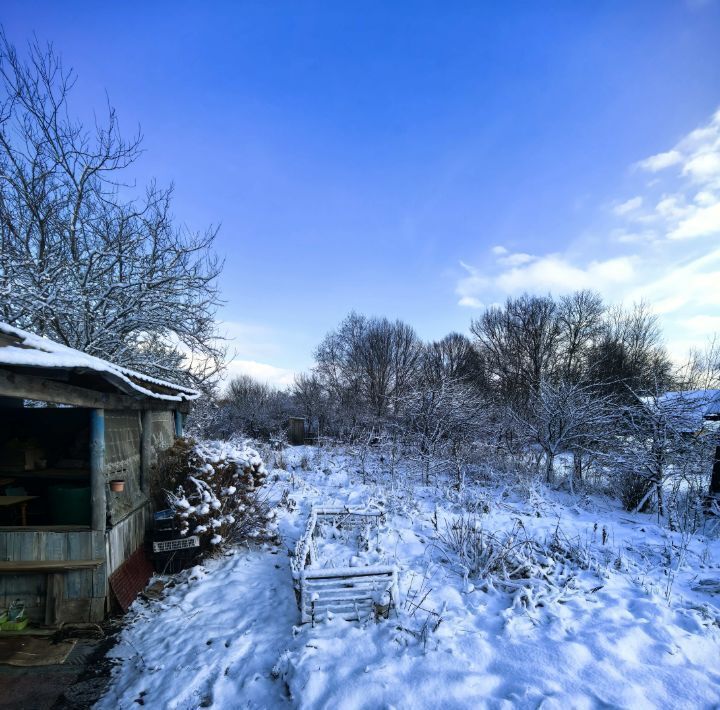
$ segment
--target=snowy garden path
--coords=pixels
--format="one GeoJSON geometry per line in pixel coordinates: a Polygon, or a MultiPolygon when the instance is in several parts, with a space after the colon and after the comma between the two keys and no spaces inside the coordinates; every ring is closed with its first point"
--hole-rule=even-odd
{"type": "Polygon", "coordinates": [[[117,676],[97,708],[137,708],[141,704],[154,708],[195,708],[199,707],[246,708],[285,707],[289,705],[284,684],[271,676],[273,666],[293,638],[292,628],[297,619],[297,609],[291,584],[288,559],[283,549],[240,551],[229,557],[208,562],[204,571],[196,567],[189,582],[171,589],[165,599],[148,607],[136,604],[130,633],[125,634],[114,655],[123,657],[123,672],[117,676]]]}

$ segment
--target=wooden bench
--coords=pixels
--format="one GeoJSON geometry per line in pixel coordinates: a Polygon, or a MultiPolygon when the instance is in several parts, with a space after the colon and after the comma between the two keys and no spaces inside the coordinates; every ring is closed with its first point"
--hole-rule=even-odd
{"type": "Polygon", "coordinates": [[[106,561],[102,559],[91,559],[89,560],[0,560],[0,573],[9,574],[46,574],[47,578],[46,589],[45,624],[49,626],[55,624],[59,618],[60,608],[64,595],[63,573],[69,571],[92,569],[96,569],[106,561]]]}

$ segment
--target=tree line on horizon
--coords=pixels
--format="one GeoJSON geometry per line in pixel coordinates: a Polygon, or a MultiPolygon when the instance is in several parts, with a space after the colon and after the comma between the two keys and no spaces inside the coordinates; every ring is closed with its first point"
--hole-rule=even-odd
{"type": "Polygon", "coordinates": [[[401,321],[352,313],[326,335],[314,352],[315,364],[309,372],[298,375],[290,389],[278,389],[245,375],[235,378],[215,403],[208,433],[227,438],[240,432],[256,438],[282,438],[289,416],[304,416],[316,434],[356,446],[386,447],[385,462],[401,454],[415,462],[425,484],[444,471],[457,487],[478,468],[478,462],[537,470],[548,484],[562,483],[574,490],[593,480],[610,481],[628,509],[655,507],[664,516],[667,483],[695,491],[693,505],[705,495],[712,464],[713,441],[701,416],[712,388],[720,387],[720,349],[711,341],[704,352],[694,351],[681,367],[672,362],[664,346],[658,320],[646,303],[626,308],[605,304],[599,294],[584,289],[558,298],[524,294],[487,309],[470,324],[470,336],[454,332],[435,342],[423,342],[411,326],[401,321]]]}

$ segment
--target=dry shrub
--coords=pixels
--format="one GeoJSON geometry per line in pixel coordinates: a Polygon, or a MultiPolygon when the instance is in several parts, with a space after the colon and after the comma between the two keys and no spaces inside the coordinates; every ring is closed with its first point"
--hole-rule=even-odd
{"type": "Polygon", "coordinates": [[[194,445],[194,440],[185,438],[177,438],[172,446],[159,454],[156,465],[151,468],[149,476],[149,488],[151,497],[157,509],[166,508],[168,504],[167,491],[175,491],[186,479],[188,475],[192,473],[190,466],[190,455],[194,445]]]}
{"type": "Polygon", "coordinates": [[[501,588],[516,589],[522,580],[535,580],[554,586],[564,583],[564,568],[568,563],[575,568],[587,568],[591,563],[586,549],[577,541],[569,540],[558,527],[551,537],[543,541],[538,540],[530,535],[520,520],[516,520],[510,530],[493,533],[484,529],[477,517],[461,516],[447,523],[444,532],[438,531],[437,538],[441,548],[448,556],[455,556],[467,576],[484,579],[501,588]]]}
{"type": "Polygon", "coordinates": [[[267,473],[258,452],[243,444],[220,442],[197,442],[190,440],[180,440],[168,451],[163,463],[163,480],[169,485],[165,490],[166,501],[175,512],[176,521],[181,535],[197,535],[200,540],[200,550],[205,553],[222,549],[227,546],[248,541],[261,541],[275,539],[274,515],[262,490],[267,473]]]}

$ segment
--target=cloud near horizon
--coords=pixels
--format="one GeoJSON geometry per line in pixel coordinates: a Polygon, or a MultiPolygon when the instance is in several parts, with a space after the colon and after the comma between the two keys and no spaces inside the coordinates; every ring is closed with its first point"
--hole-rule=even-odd
{"type": "Polygon", "coordinates": [[[294,381],[295,371],[264,363],[251,360],[234,359],[229,362],[221,388],[224,388],[234,377],[244,374],[249,375],[258,381],[269,384],[281,389],[292,385],[294,381]]]}
{"type": "Polygon", "coordinates": [[[222,391],[235,376],[247,374],[259,381],[282,389],[292,384],[295,376],[295,371],[268,363],[283,351],[278,341],[279,336],[273,329],[259,324],[234,321],[221,321],[218,328],[226,340],[230,358],[220,385],[222,391]]]}
{"type": "Polygon", "coordinates": [[[720,116],[719,109],[705,125],[689,133],[670,149],[645,158],[631,166],[631,175],[640,182],[633,194],[617,199],[607,211],[607,223],[594,230],[605,233],[604,238],[578,239],[561,252],[528,254],[524,251],[513,252],[503,245],[494,246],[483,264],[478,266],[462,262],[463,273],[456,285],[459,306],[479,309],[490,303],[524,292],[560,294],[586,288],[597,290],[610,302],[646,300],[662,318],[672,351],[679,353],[699,337],[720,330],[720,116]]]}

